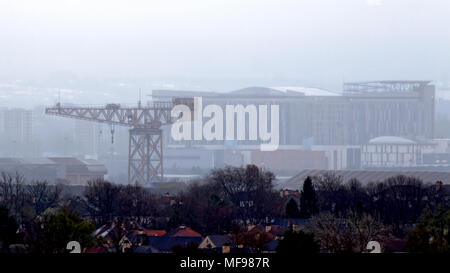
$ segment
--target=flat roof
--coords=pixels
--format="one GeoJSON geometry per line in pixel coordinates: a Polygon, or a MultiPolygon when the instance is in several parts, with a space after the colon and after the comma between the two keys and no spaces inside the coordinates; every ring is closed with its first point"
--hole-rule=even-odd
{"type": "Polygon", "coordinates": [[[441,181],[445,184],[450,184],[450,172],[428,171],[397,171],[361,170],[329,170],[307,169],[299,173],[280,185],[281,188],[290,189],[299,189],[302,187],[304,180],[308,177],[317,177],[327,173],[331,173],[342,177],[342,181],[345,183],[351,179],[356,179],[364,185],[366,185],[371,182],[381,182],[393,176],[402,175],[421,179],[425,183],[434,183],[437,181],[441,181]]]}

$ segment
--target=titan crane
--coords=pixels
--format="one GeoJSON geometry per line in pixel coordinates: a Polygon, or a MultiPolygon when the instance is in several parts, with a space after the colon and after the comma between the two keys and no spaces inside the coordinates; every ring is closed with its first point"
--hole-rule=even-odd
{"type": "Polygon", "coordinates": [[[130,127],[129,134],[128,178],[128,183],[138,183],[142,185],[155,182],[163,181],[163,160],[162,137],[162,126],[171,124],[176,120],[171,115],[171,111],[174,105],[183,104],[192,109],[193,105],[193,99],[187,98],[175,98],[170,101],[161,101],[149,102],[147,106],[143,107],[139,101],[137,107],[122,106],[119,104],[107,104],[106,107],[90,107],[64,106],[59,103],[54,107],[45,108],[45,114],[110,124],[114,126],[116,125],[130,127]]]}

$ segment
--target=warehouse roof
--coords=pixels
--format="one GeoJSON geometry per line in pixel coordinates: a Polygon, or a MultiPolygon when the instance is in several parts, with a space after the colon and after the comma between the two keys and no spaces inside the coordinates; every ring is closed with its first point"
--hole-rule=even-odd
{"type": "Polygon", "coordinates": [[[371,138],[373,139],[369,140],[369,144],[415,144],[416,142],[406,138],[395,136],[378,136],[380,137],[371,138]]]}
{"type": "Polygon", "coordinates": [[[358,170],[339,170],[335,171],[325,170],[304,170],[288,180],[281,185],[282,188],[291,189],[299,189],[303,184],[306,177],[317,177],[327,173],[333,173],[342,177],[343,182],[346,182],[351,179],[357,179],[363,184],[367,184],[371,182],[381,182],[388,178],[399,175],[409,176],[418,178],[426,183],[430,182],[434,183],[437,181],[441,181],[445,184],[450,184],[450,172],[424,171],[392,171],[358,170]]]}
{"type": "Polygon", "coordinates": [[[286,93],[287,94],[294,92],[301,93],[306,96],[341,96],[342,94],[343,93],[333,92],[328,90],[317,88],[311,87],[287,86],[289,87],[283,86],[285,87],[272,87],[272,89],[278,90],[286,93]]]}

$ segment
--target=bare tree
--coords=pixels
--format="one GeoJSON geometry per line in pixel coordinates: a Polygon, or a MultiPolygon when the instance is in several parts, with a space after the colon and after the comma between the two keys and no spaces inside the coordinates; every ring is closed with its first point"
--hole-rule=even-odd
{"type": "Polygon", "coordinates": [[[20,223],[24,215],[24,208],[26,204],[27,197],[25,187],[25,181],[23,177],[17,173],[13,176],[2,171],[0,181],[0,205],[6,207],[11,215],[20,223]]]}
{"type": "Polygon", "coordinates": [[[103,224],[109,221],[112,221],[117,214],[119,209],[120,193],[122,189],[122,185],[116,185],[104,180],[96,180],[94,181],[89,181],[84,193],[86,199],[87,205],[87,209],[89,213],[93,219],[98,224],[103,224]]]}
{"type": "Polygon", "coordinates": [[[416,222],[426,204],[427,189],[421,180],[417,178],[400,175],[399,176],[391,177],[380,183],[374,183],[368,186],[368,191],[372,201],[371,213],[382,218],[385,223],[390,224],[394,226],[394,232],[403,237],[404,225],[411,224],[416,222]]]}
{"type": "Polygon", "coordinates": [[[322,249],[326,250],[333,253],[342,252],[365,252],[368,241],[375,240],[381,243],[387,240],[390,235],[390,228],[386,226],[381,222],[375,218],[367,214],[360,214],[349,212],[346,217],[339,217],[331,213],[327,212],[312,217],[310,222],[307,227],[307,230],[314,233],[315,237],[320,241],[322,249]]]}
{"type": "Polygon", "coordinates": [[[124,217],[135,220],[138,224],[143,225],[149,225],[151,220],[151,216],[155,215],[155,199],[153,195],[147,190],[141,186],[136,184],[137,185],[129,185],[122,187],[120,192],[120,196],[118,201],[120,205],[118,209],[118,215],[124,217]]]}
{"type": "Polygon", "coordinates": [[[59,202],[62,189],[61,185],[50,185],[45,181],[35,181],[26,187],[28,193],[31,199],[31,202],[36,214],[36,215],[40,215],[48,208],[54,207],[59,202]]]}
{"type": "Polygon", "coordinates": [[[349,222],[352,228],[351,230],[354,238],[356,242],[355,250],[359,252],[365,252],[368,242],[374,240],[382,244],[388,239],[390,238],[391,231],[390,227],[385,225],[380,221],[376,218],[366,213],[360,214],[355,212],[351,212],[346,220],[349,222]]]}
{"type": "Polygon", "coordinates": [[[274,213],[276,208],[280,207],[281,215],[283,207],[278,206],[279,195],[274,192],[272,183],[275,177],[273,173],[263,171],[254,165],[247,165],[247,168],[228,167],[213,171],[210,176],[210,180],[220,185],[225,195],[238,209],[240,219],[246,221],[254,223],[264,221],[265,217],[271,217],[274,213]]]}
{"type": "Polygon", "coordinates": [[[345,189],[342,176],[337,175],[332,172],[327,172],[322,175],[317,177],[313,177],[313,181],[314,185],[317,190],[318,198],[319,211],[326,211],[331,212],[335,214],[339,214],[346,210],[345,203],[347,202],[345,194],[345,189]]]}

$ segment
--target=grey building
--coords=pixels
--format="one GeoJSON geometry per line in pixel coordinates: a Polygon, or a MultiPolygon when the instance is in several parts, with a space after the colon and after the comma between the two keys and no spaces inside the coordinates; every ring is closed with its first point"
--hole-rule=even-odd
{"type": "MultiPolygon", "coordinates": [[[[229,104],[234,105],[241,104],[245,106],[249,104],[261,105],[279,104],[280,113],[280,145],[359,145],[367,143],[370,139],[380,136],[395,136],[404,137],[414,140],[424,140],[433,138],[435,103],[435,87],[427,81],[380,81],[376,82],[345,83],[342,92],[332,92],[315,88],[281,87],[268,88],[264,87],[252,87],[226,93],[162,90],[154,90],[152,94],[153,99],[160,100],[167,100],[173,97],[193,97],[198,96],[203,98],[203,107],[209,104],[218,104],[225,112],[225,105],[229,104]]],[[[174,141],[170,138],[170,132],[167,128],[165,133],[166,143],[189,145],[193,143],[208,144],[225,144],[224,141],[215,142],[195,141],[186,142],[174,141]]],[[[258,144],[250,141],[243,141],[236,144],[258,144]]]]}
{"type": "Polygon", "coordinates": [[[34,144],[33,133],[33,115],[31,110],[21,109],[22,108],[7,109],[3,108],[1,112],[0,117],[1,121],[0,122],[2,137],[0,137],[0,143],[3,156],[34,156],[36,152],[33,145],[34,144]]]}
{"type": "Polygon", "coordinates": [[[61,183],[71,185],[85,185],[89,180],[103,179],[107,172],[107,170],[103,164],[95,160],[81,160],[69,157],[53,157],[49,158],[0,158],[0,173],[7,174],[14,177],[17,174],[23,176],[27,183],[34,181],[46,181],[49,183],[61,183]]]}

